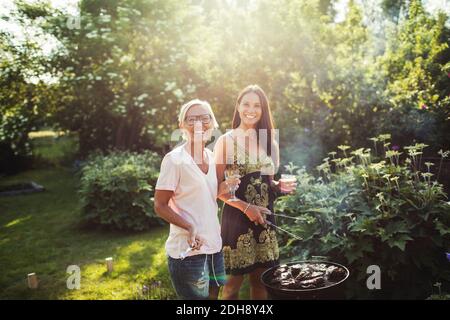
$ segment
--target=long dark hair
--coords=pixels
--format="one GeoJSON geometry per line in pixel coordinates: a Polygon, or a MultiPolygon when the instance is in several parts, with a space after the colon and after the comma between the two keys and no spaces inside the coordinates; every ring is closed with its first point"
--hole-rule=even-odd
{"type": "Polygon", "coordinates": [[[258,95],[262,109],[262,113],[261,118],[258,122],[256,127],[258,146],[260,139],[260,133],[259,129],[267,129],[267,145],[263,146],[267,155],[271,156],[271,152],[273,136],[273,129],[275,128],[270,108],[268,99],[264,91],[257,85],[249,85],[240,92],[236,101],[235,109],[232,122],[232,128],[235,129],[240,125],[241,119],[238,111],[238,107],[240,104],[243,97],[248,93],[252,92],[258,95]]]}

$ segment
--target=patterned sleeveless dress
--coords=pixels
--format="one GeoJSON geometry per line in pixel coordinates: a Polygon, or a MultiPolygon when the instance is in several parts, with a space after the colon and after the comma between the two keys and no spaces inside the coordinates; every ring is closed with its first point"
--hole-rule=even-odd
{"type": "MultiPolygon", "coordinates": [[[[226,273],[233,275],[240,275],[249,273],[258,268],[269,268],[279,264],[279,251],[275,229],[268,225],[262,226],[250,221],[246,215],[240,210],[225,203],[222,212],[221,233],[223,244],[223,250],[226,273]]],[[[234,145],[234,164],[238,166],[241,178],[241,182],[236,193],[236,197],[248,203],[268,208],[273,212],[273,203],[275,199],[275,195],[270,186],[270,180],[268,175],[262,174],[261,170],[265,167],[274,165],[271,157],[266,155],[255,163],[250,163],[248,153],[244,148],[239,146],[235,140],[234,145]]],[[[264,218],[275,224],[275,218],[273,215],[265,216],[264,218]]]]}

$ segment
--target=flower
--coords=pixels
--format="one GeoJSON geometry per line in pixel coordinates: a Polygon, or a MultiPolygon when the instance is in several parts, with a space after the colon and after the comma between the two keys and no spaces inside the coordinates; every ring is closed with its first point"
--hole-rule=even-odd
{"type": "Polygon", "coordinates": [[[420,108],[422,109],[420,110],[427,110],[428,108],[429,107],[425,104],[422,104],[420,108]]]}
{"type": "Polygon", "coordinates": [[[447,258],[450,263],[450,253],[446,253],[447,258]]]}
{"type": "Polygon", "coordinates": [[[393,145],[392,148],[392,150],[397,151],[401,148],[397,145],[393,145]]]}
{"type": "Polygon", "coordinates": [[[162,284],[161,281],[159,281],[153,280],[151,283],[151,288],[159,288],[161,285],[162,284]]]}
{"type": "Polygon", "coordinates": [[[343,151],[344,151],[350,148],[349,146],[345,145],[339,145],[338,148],[343,151]]]}

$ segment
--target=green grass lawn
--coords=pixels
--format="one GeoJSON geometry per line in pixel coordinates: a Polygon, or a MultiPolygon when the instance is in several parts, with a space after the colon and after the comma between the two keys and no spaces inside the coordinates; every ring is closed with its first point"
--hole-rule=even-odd
{"type": "Polygon", "coordinates": [[[32,145],[35,165],[38,167],[57,167],[66,165],[70,165],[78,149],[78,138],[76,134],[52,134],[52,131],[41,131],[30,134],[32,145]]]}
{"type": "MultiPolygon", "coordinates": [[[[18,196],[0,197],[0,299],[167,299],[176,299],[169,277],[164,247],[164,243],[168,234],[168,226],[157,228],[147,232],[129,234],[113,232],[86,230],[79,227],[80,203],[77,193],[78,178],[67,168],[58,166],[53,168],[31,170],[11,177],[0,179],[0,185],[29,181],[34,181],[46,188],[46,192],[18,196]],[[69,265],[78,265],[81,270],[81,288],[77,290],[68,290],[66,284],[69,274],[65,271],[69,265]],[[137,296],[139,287],[150,284],[153,280],[161,282],[161,287],[150,290],[148,296],[137,296]],[[40,282],[38,290],[29,289],[27,285],[27,274],[35,271],[40,282]],[[114,257],[114,272],[107,274],[104,258],[114,257]]],[[[58,153],[62,147],[47,138],[38,138],[46,140],[48,144],[43,140],[38,143],[40,155],[44,157],[48,154],[51,159],[56,162],[64,155],[58,153]]],[[[241,298],[249,298],[248,282],[246,281],[241,291],[241,298]]],[[[61,139],[65,146],[71,143],[65,139],[61,139]]]]}
{"type": "Polygon", "coordinates": [[[169,279],[164,250],[164,244],[167,234],[168,227],[158,228],[145,233],[131,234],[82,230],[78,226],[80,207],[76,191],[77,180],[68,169],[32,170],[4,180],[1,184],[32,180],[46,187],[47,191],[35,194],[0,198],[0,259],[1,263],[0,284],[0,299],[132,299],[136,297],[137,287],[149,283],[154,279],[162,282],[161,289],[151,293],[151,298],[175,298],[169,279]],[[81,290],[67,290],[66,283],[68,276],[65,269],[70,265],[78,265],[81,269],[81,290]],[[41,282],[38,290],[28,290],[26,277],[29,272],[35,272],[41,282]],[[115,259],[114,272],[107,274],[104,259],[111,256],[115,259]]]}

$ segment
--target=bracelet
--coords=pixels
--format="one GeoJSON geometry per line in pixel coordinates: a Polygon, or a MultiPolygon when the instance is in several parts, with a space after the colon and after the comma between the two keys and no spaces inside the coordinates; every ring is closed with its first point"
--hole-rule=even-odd
{"type": "Polygon", "coordinates": [[[243,212],[245,215],[246,213],[246,212],[250,206],[251,205],[249,202],[243,212]]]}

